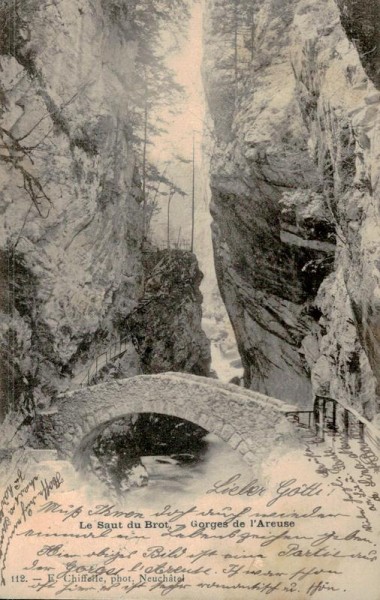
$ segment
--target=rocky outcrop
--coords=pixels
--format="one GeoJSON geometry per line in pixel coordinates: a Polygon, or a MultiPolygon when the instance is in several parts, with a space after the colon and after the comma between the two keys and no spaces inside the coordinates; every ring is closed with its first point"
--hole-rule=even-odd
{"type": "Polygon", "coordinates": [[[337,0],[341,15],[341,22],[349,38],[358,50],[362,64],[366,72],[378,88],[380,87],[380,32],[378,24],[380,20],[380,4],[375,0],[337,0]]]}
{"type": "Polygon", "coordinates": [[[233,9],[233,3],[208,0],[206,14],[204,77],[209,110],[214,121],[216,141],[211,164],[211,178],[214,252],[220,289],[234,327],[245,370],[246,385],[271,395],[309,405],[315,393],[326,394],[358,407],[370,420],[378,410],[379,382],[380,256],[378,142],[380,96],[368,75],[372,76],[347,34],[347,18],[334,1],[276,0],[238,4],[237,17],[226,19],[233,9]]]}
{"type": "Polygon", "coordinates": [[[126,350],[114,360],[108,362],[90,382],[95,383],[115,379],[120,379],[137,374],[150,374],[174,371],[209,376],[211,359],[210,344],[202,328],[202,296],[199,288],[203,275],[199,269],[197,259],[192,252],[181,250],[157,250],[153,248],[145,251],[143,257],[144,282],[141,295],[134,310],[124,319],[119,322],[118,327],[120,338],[127,341],[126,350]]]}
{"type": "Polygon", "coordinates": [[[143,295],[136,310],[126,319],[126,329],[131,332],[133,341],[140,359],[143,373],[151,374],[169,371],[176,371],[208,376],[210,372],[210,344],[201,326],[202,312],[202,297],[199,288],[203,276],[199,269],[195,255],[188,251],[176,250],[164,250],[145,253],[144,268],[145,275],[143,295]]]}

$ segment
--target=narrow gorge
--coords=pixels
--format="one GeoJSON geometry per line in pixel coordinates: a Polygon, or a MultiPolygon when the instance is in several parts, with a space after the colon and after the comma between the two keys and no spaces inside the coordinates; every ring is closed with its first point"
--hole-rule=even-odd
{"type": "Polygon", "coordinates": [[[31,600],[121,600],[216,600],[289,600],[379,600],[380,483],[380,0],[0,0],[0,598],[31,600]]]}

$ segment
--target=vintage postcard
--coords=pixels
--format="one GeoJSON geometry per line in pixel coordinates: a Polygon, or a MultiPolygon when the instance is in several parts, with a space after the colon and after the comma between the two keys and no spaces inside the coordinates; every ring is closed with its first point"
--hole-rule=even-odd
{"type": "Polygon", "coordinates": [[[0,599],[20,600],[199,600],[380,600],[380,235],[380,6],[377,0],[0,0],[0,599]]]}

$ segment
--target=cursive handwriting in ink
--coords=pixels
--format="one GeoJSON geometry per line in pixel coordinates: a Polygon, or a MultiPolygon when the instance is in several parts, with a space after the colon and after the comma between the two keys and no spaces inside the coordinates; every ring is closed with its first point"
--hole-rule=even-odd
{"type": "Polygon", "coordinates": [[[230,496],[261,496],[267,491],[264,487],[259,484],[257,478],[249,482],[250,483],[235,485],[241,479],[241,474],[239,473],[231,477],[225,481],[219,481],[214,483],[211,489],[207,490],[207,494],[215,493],[216,494],[226,494],[230,496]]]}

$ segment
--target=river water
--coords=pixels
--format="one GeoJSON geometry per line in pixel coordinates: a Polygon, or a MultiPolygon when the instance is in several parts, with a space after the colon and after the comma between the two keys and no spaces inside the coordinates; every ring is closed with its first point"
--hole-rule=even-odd
{"type": "Polygon", "coordinates": [[[199,461],[187,463],[172,458],[168,456],[146,456],[141,458],[149,476],[149,482],[147,486],[140,488],[135,488],[125,493],[130,505],[155,507],[155,502],[159,507],[166,503],[177,504],[184,500],[195,499],[203,494],[218,480],[225,480],[238,473],[242,475],[241,479],[248,482],[252,476],[252,472],[249,466],[245,463],[240,455],[214,434],[208,434],[205,438],[207,445],[207,450],[199,461]]]}

